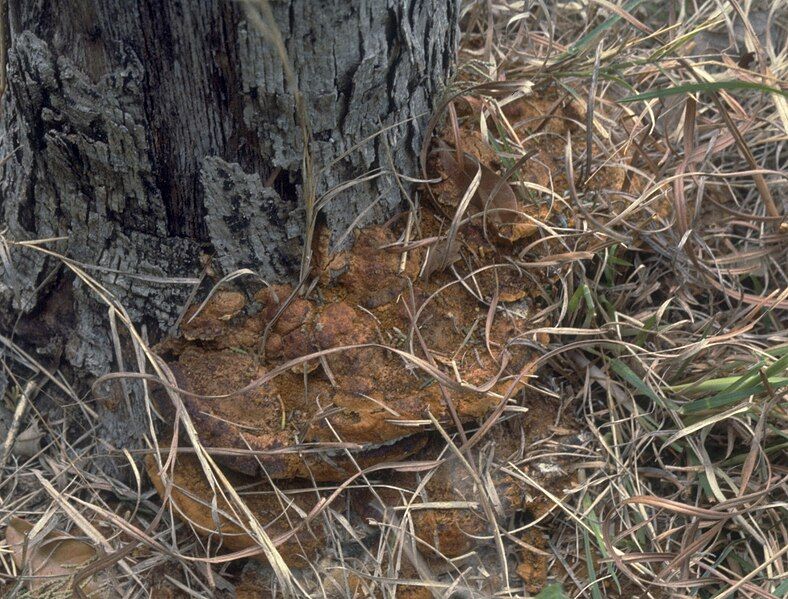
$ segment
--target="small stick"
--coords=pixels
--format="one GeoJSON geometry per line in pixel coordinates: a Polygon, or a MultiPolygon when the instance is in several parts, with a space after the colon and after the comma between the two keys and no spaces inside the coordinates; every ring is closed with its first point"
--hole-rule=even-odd
{"type": "Polygon", "coordinates": [[[449,102],[448,106],[454,139],[456,156],[457,162],[460,167],[464,164],[463,148],[462,143],[457,114],[453,102],[449,102]]]}
{"type": "MultiPolygon", "coordinates": [[[[404,242],[405,247],[407,247],[410,241],[412,232],[413,220],[413,210],[409,210],[408,215],[407,222],[405,231],[404,242]]],[[[399,275],[404,272],[407,264],[408,254],[408,250],[405,250],[402,254],[398,270],[399,275]]]]}
{"type": "Polygon", "coordinates": [[[0,457],[0,470],[4,469],[10,455],[21,425],[22,420],[27,410],[28,406],[39,390],[39,384],[37,380],[33,379],[27,382],[22,390],[20,399],[17,404],[9,430],[3,445],[2,455],[0,457]]]}

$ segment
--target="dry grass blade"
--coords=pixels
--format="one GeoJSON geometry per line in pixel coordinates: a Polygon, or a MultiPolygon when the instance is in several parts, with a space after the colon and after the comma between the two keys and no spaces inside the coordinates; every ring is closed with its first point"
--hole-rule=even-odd
{"type": "Polygon", "coordinates": [[[295,101],[298,124],[301,130],[303,151],[302,166],[303,195],[306,214],[306,232],[302,257],[300,279],[305,280],[311,267],[312,245],[317,219],[317,186],[311,152],[312,135],[309,116],[303,93],[298,87],[298,82],[280,31],[276,23],[268,0],[245,0],[243,4],[250,21],[274,46],[283,69],[288,92],[294,97],[295,101]]]}
{"type": "MultiPolygon", "coordinates": [[[[22,420],[27,411],[31,401],[35,396],[39,388],[39,383],[34,378],[26,383],[19,396],[19,399],[14,411],[12,421],[6,432],[0,457],[0,470],[4,469],[10,456],[13,451],[20,451],[19,442],[25,439],[18,439],[18,435],[22,420]]],[[[27,442],[31,441],[28,437],[27,442]]]]}
{"type": "MultiPolygon", "coordinates": [[[[307,233],[299,283],[285,293],[262,329],[260,371],[215,400],[248,394],[297,369],[325,379],[332,394],[343,390],[334,358],[348,352],[381,351],[419,385],[439,385],[446,409],[439,420],[426,413],[407,424],[431,436],[429,452],[408,461],[386,461],[362,468],[354,456],[364,445],[335,433],[329,442],[298,441],[270,452],[327,460],[348,454],[356,469],[346,479],[326,484],[303,478],[296,492],[315,496],[308,506],[297,505],[291,488],[271,490],[289,527],[278,530],[254,508],[249,489],[223,471],[226,457],[264,458],[262,450],[208,446],[184,405],[195,394],[183,389],[103,280],[119,275],[202,289],[206,277],[156,277],[76,262],[52,250],[54,239],[11,241],[0,231],[0,268],[12,288],[20,283],[15,253],[30,252],[55,264],[108,308],[118,368],[95,386],[143,388],[150,448],[146,451],[110,447],[96,435],[97,404],[74,393],[65,377],[11,337],[0,334],[0,388],[9,378],[3,409],[16,415],[3,447],[0,514],[8,549],[0,554],[3,576],[38,592],[54,576],[91,591],[137,597],[174,592],[193,597],[243,594],[250,568],[236,562],[263,557],[269,564],[252,583],[255,593],[313,597],[367,596],[622,597],[782,597],[788,592],[787,478],[788,285],[785,207],[788,106],[783,83],[788,76],[788,25],[781,2],[649,3],[639,0],[603,0],[575,3],[470,0],[461,6],[463,37],[459,70],[426,126],[420,154],[421,179],[399,173],[385,134],[405,121],[394,122],[349,147],[340,160],[370,143],[387,146],[389,165],[374,164],[355,180],[338,182],[318,197],[316,181],[336,165],[314,169],[306,104],[266,1],[244,3],[251,23],[263,32],[282,66],[302,130],[307,233]],[[273,363],[264,350],[296,303],[315,294],[312,238],[319,211],[362,182],[393,176],[410,206],[407,216],[387,224],[394,235],[384,244],[412,286],[400,288],[407,324],[391,331],[380,312],[361,305],[357,314],[378,320],[377,342],[314,347],[273,363]],[[178,457],[194,462],[208,492],[200,505],[206,520],[187,525],[172,517],[184,490],[176,485],[178,457]],[[280,553],[315,528],[328,531],[304,569],[291,567],[280,553]],[[152,389],[160,389],[174,405],[174,438],[160,443],[152,389]],[[443,352],[433,351],[429,325],[443,317],[461,342],[443,352]],[[453,324],[444,296],[465,292],[475,308],[467,324],[453,324]],[[491,399],[477,419],[458,421],[459,392],[491,399]],[[108,456],[131,464],[130,482],[99,474],[94,462],[108,456]],[[134,460],[146,453],[164,500],[159,503],[134,460]],[[219,548],[228,522],[250,543],[241,550],[219,548]],[[527,320],[527,331],[503,342],[494,335],[514,317],[527,320]],[[425,523],[431,520],[459,546],[471,548],[455,557],[425,523]],[[473,379],[455,366],[463,358],[495,366],[473,379]],[[15,451],[27,424],[42,433],[27,452],[15,451]],[[355,492],[364,511],[356,523],[345,510],[355,492]],[[434,196],[444,215],[419,207],[425,193],[434,196]],[[468,516],[456,529],[440,517],[450,513],[468,516]],[[503,507],[514,497],[522,502],[512,518],[503,507]],[[453,188],[450,200],[439,205],[438,189],[453,188]],[[86,538],[55,532],[66,523],[86,538]],[[457,496],[463,476],[473,492],[457,496]],[[495,453],[506,442],[518,446],[508,454],[495,453]],[[428,181],[433,166],[447,177],[428,181]],[[423,258],[420,280],[409,274],[423,258]],[[502,489],[496,475],[517,485],[502,489]],[[443,484],[456,495],[436,493],[443,484]],[[414,194],[405,182],[423,185],[414,194]]],[[[225,276],[179,325],[197,327],[220,286],[238,284],[251,270],[225,276]]],[[[391,422],[402,414],[365,387],[364,396],[391,422]]],[[[330,425],[343,415],[340,407],[320,396],[318,416],[330,425]]],[[[350,239],[365,213],[337,238],[350,239]]],[[[281,408],[282,423],[299,417],[281,408]]]]}

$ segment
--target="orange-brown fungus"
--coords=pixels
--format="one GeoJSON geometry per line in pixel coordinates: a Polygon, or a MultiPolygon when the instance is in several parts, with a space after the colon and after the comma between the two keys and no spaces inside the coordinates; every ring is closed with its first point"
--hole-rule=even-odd
{"type": "MultiPolygon", "coordinates": [[[[534,442],[548,435],[547,425],[552,415],[549,408],[543,404],[534,404],[534,409],[522,416],[503,422],[489,433],[482,444],[464,455],[476,470],[473,474],[451,454],[445,455],[448,459],[432,473],[425,484],[421,485],[424,476],[416,473],[396,473],[389,477],[390,487],[381,491],[388,506],[408,505],[415,534],[422,542],[422,548],[426,557],[455,558],[473,550],[486,539],[490,540],[495,532],[480,498],[487,497],[492,512],[503,531],[508,529],[507,522],[514,513],[528,511],[532,517],[540,517],[548,506],[531,497],[526,484],[513,473],[505,472],[507,464],[520,461],[534,442]],[[421,504],[444,505],[444,508],[422,509],[421,504]]],[[[443,444],[433,442],[422,453],[422,457],[437,458],[443,448],[443,444]]],[[[551,486],[561,486],[570,478],[559,469],[551,486]]]]}
{"type": "Polygon", "coordinates": [[[454,426],[448,401],[462,423],[477,420],[492,411],[513,384],[510,378],[494,382],[506,359],[513,375],[529,356],[523,346],[509,346],[509,341],[526,332],[522,317],[496,314],[485,339],[487,309],[457,281],[437,293],[438,284],[413,279],[418,262],[411,256],[411,268],[399,274],[400,254],[382,248],[396,241],[388,228],[373,227],[361,232],[347,260],[348,270],[318,298],[293,297],[289,285],[262,289],[244,315],[236,292],[216,292],[194,319],[187,316],[182,338],[161,345],[183,393],[182,400],[206,446],[252,451],[223,461],[244,474],[254,475],[262,466],[272,478],[314,477],[319,480],[339,480],[356,471],[349,451],[362,467],[381,461],[403,459],[424,446],[417,433],[430,429],[428,412],[448,428],[454,426]],[[293,364],[272,376],[270,371],[288,362],[293,364]],[[493,380],[488,392],[476,390],[493,380]]]}
{"type": "MultiPolygon", "coordinates": [[[[301,484],[284,482],[274,487],[258,478],[251,478],[235,473],[230,476],[233,485],[248,509],[275,545],[284,561],[293,566],[303,566],[326,540],[320,517],[305,523],[304,518],[327,493],[320,493],[301,484]]],[[[260,546],[260,542],[250,535],[246,517],[237,507],[233,509],[220,493],[216,492],[216,504],[211,503],[214,493],[207,482],[199,460],[192,454],[179,453],[170,479],[172,483],[170,498],[177,515],[203,536],[210,537],[212,544],[234,551],[239,551],[260,546]]],[[[165,485],[153,456],[148,456],[145,462],[147,471],[158,493],[164,498],[166,491],[165,485]]],[[[254,557],[264,559],[262,552],[254,557]]]]}
{"type": "MultiPolygon", "coordinates": [[[[542,269],[534,261],[569,251],[549,228],[571,226],[570,194],[563,154],[568,136],[578,148],[585,143],[583,107],[550,93],[507,104],[502,113],[530,156],[512,176],[512,186],[501,178],[505,166],[483,137],[461,124],[462,152],[457,154],[452,133],[442,132],[442,144],[429,163],[430,172],[443,180],[430,188],[437,201],[411,220],[405,236],[404,218],[389,226],[372,226],[356,232],[351,251],[331,253],[329,232],[315,231],[313,286],[296,290],[288,285],[269,286],[249,295],[234,291],[216,291],[200,309],[193,307],[184,316],[180,336],[160,343],[158,350],[176,376],[181,401],[202,443],[222,466],[233,484],[268,479],[290,486],[297,479],[340,483],[364,468],[387,506],[407,515],[427,561],[459,557],[495,536],[491,512],[501,527],[510,527],[512,513],[526,511],[538,518],[551,504],[530,496],[520,477],[506,465],[522,460],[529,445],[551,434],[546,428],[555,421],[555,406],[527,394],[523,373],[531,374],[536,345],[549,342],[547,335],[530,333],[545,288],[558,282],[562,262],[546,260],[542,269]],[[436,433],[433,417],[459,446],[494,412],[502,420],[465,456],[477,471],[473,474],[455,457],[442,462],[425,483],[422,473],[386,470],[387,464],[407,460],[447,460],[444,437],[436,433]],[[477,172],[480,185],[457,229],[450,228],[453,214],[477,172]],[[504,401],[532,410],[525,416],[501,409],[504,401]]],[[[193,458],[179,457],[173,497],[179,510],[206,532],[215,531],[209,488],[193,458]]],[[[623,168],[612,166],[598,170],[585,182],[575,173],[575,187],[624,189],[633,182],[623,168]]],[[[520,576],[537,580],[545,573],[538,553],[524,553],[520,576]]],[[[235,537],[225,535],[224,544],[232,548],[253,546],[255,541],[227,522],[235,537]]],[[[162,413],[172,421],[176,414],[169,395],[158,392],[162,413]]],[[[254,504],[262,519],[279,516],[281,508],[254,504]]],[[[563,474],[550,482],[554,490],[568,480],[563,474]]],[[[313,537],[302,542],[303,550],[320,545],[313,537]]],[[[541,315],[538,326],[549,326],[541,315]]]]}

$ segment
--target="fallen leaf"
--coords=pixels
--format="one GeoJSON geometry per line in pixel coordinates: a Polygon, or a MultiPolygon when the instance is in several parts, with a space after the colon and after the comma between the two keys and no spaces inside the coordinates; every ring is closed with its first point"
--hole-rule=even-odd
{"type": "Polygon", "coordinates": [[[17,436],[11,450],[11,454],[20,458],[29,458],[34,456],[40,451],[40,439],[44,436],[38,426],[37,422],[34,422],[17,436]]]}
{"type": "Polygon", "coordinates": [[[423,280],[428,280],[433,273],[443,271],[460,258],[460,252],[461,244],[455,239],[442,239],[430,247],[421,276],[423,280]]]}
{"type": "MultiPolygon", "coordinates": [[[[11,550],[14,563],[21,574],[26,577],[26,583],[31,591],[53,590],[55,586],[63,590],[70,587],[72,578],[79,569],[97,558],[97,552],[91,544],[61,532],[53,531],[40,538],[29,539],[29,535],[33,528],[32,524],[19,518],[12,518],[6,529],[5,541],[11,550]]],[[[108,580],[94,577],[85,581],[81,587],[84,593],[89,597],[109,597],[107,586],[108,580]]]]}
{"type": "Polygon", "coordinates": [[[471,201],[478,212],[488,210],[488,221],[492,223],[498,234],[502,225],[517,223],[521,219],[519,206],[515,195],[510,185],[492,170],[467,153],[463,153],[463,164],[458,163],[451,152],[443,151],[441,155],[441,166],[461,192],[468,188],[477,172],[481,168],[481,177],[478,188],[471,201]]]}
{"type": "Polygon", "coordinates": [[[502,291],[499,296],[499,301],[506,303],[512,303],[518,301],[522,299],[527,295],[525,290],[511,290],[509,291],[502,291]]]}
{"type": "MultiPolygon", "coordinates": [[[[30,458],[38,453],[40,446],[40,440],[43,435],[38,426],[37,422],[34,421],[27,429],[17,434],[11,449],[11,455],[21,458],[30,458]]],[[[13,420],[13,414],[0,405],[0,439],[4,439],[7,437],[10,425],[13,420]]]]}
{"type": "Polygon", "coordinates": [[[501,226],[498,232],[500,236],[511,242],[514,242],[523,239],[529,238],[535,235],[538,230],[538,228],[536,224],[529,222],[518,222],[520,223],[506,224],[501,226]]]}

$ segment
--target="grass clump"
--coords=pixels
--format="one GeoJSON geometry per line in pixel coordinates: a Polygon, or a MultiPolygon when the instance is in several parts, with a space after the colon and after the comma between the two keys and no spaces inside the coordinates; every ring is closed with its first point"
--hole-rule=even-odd
{"type": "Polygon", "coordinates": [[[588,426],[587,461],[575,465],[579,484],[561,501],[551,525],[552,572],[569,596],[624,596],[779,597],[788,592],[785,513],[786,489],[786,298],[785,144],[787,128],[785,79],[788,62],[785,13],[777,3],[634,3],[535,5],[524,13],[496,3],[469,8],[465,17],[470,52],[487,62],[485,75],[556,87],[587,106],[585,124],[588,143],[565,153],[587,180],[614,164],[641,181],[624,194],[614,189],[579,189],[560,198],[575,200],[573,225],[560,233],[569,250],[594,252],[594,258],[573,264],[544,299],[559,316],[549,355],[563,399],[588,426]]]}
{"type": "MultiPolygon", "coordinates": [[[[20,420],[27,417],[47,432],[47,443],[23,458],[5,449],[0,525],[19,517],[34,522],[42,534],[65,527],[101,548],[98,565],[114,572],[108,584],[132,597],[158,592],[197,597],[231,595],[245,586],[300,596],[492,594],[503,597],[784,597],[788,592],[788,527],[786,523],[788,341],[784,319],[788,303],[785,149],[788,131],[786,15],[778,0],[746,3],[528,2],[464,2],[462,63],[453,91],[430,125],[470,181],[441,230],[450,232],[433,268],[450,271],[462,258],[454,243],[463,226],[482,219],[484,233],[508,235],[514,249],[500,261],[532,282],[528,315],[534,334],[516,341],[533,349],[540,372],[526,387],[549,410],[544,435],[497,469],[526,489],[541,510],[500,523],[489,472],[494,460],[483,452],[468,460],[463,445],[524,407],[506,404],[478,430],[440,431],[446,446],[437,459],[453,454],[479,489],[479,509],[494,532],[482,539],[490,546],[467,560],[424,561],[409,510],[436,471],[428,462],[401,467],[417,481],[413,495],[361,473],[350,482],[319,489],[330,497],[356,485],[376,495],[402,494],[400,507],[367,516],[381,531],[376,548],[357,541],[351,554],[341,551],[362,532],[334,506],[318,502],[306,519],[334,532],[324,542],[330,557],[292,571],[243,500],[245,491],[230,484],[186,417],[182,424],[221,507],[259,541],[276,572],[243,571],[216,549],[217,539],[196,536],[156,499],[130,451],[116,450],[111,457],[129,460],[132,483],[97,474],[92,460],[109,451],[96,436],[94,408],[11,339],[0,337],[5,357],[0,381],[8,379],[11,430],[20,431],[20,420]],[[88,423],[76,436],[43,412],[48,385],[55,386],[88,423]],[[558,459],[570,483],[550,486],[543,481],[558,459]],[[492,199],[476,214],[470,209],[478,189],[492,199]],[[506,203],[495,201],[505,187],[506,203]],[[521,210],[514,222],[503,216],[521,210]]],[[[130,385],[173,380],[116,300],[76,263],[62,260],[109,308],[113,321],[129,331],[141,374],[130,385]]],[[[0,550],[0,565],[8,593],[22,593],[10,547],[0,550]]],[[[162,467],[174,464],[156,440],[152,411],[149,443],[162,467]]],[[[409,234],[423,224],[413,211],[401,247],[416,250],[409,234]]],[[[488,309],[492,315],[504,300],[496,294],[488,309]]],[[[444,501],[436,509],[452,509],[458,502],[444,501]]],[[[477,281],[456,276],[468,289],[477,281]]]]}

